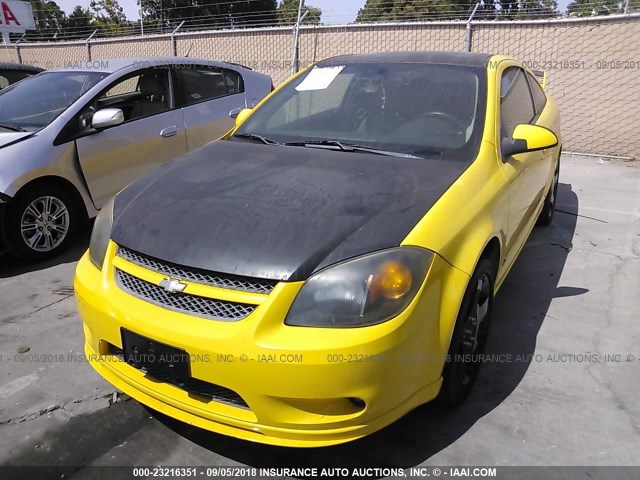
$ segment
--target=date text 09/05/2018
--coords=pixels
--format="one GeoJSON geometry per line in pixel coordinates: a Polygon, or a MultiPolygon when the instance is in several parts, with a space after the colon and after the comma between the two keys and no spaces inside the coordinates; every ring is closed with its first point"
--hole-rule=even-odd
{"type": "Polygon", "coordinates": [[[395,478],[420,478],[446,476],[454,477],[463,476],[467,477],[488,478],[497,477],[497,469],[493,467],[449,467],[445,468],[433,467],[413,467],[408,469],[379,467],[362,467],[344,468],[334,467],[324,468],[308,467],[294,468],[280,467],[266,468],[244,467],[157,467],[133,467],[132,472],[134,477],[210,477],[229,478],[236,477],[258,478],[285,477],[306,477],[333,478],[349,477],[372,478],[388,477],[395,478]]]}

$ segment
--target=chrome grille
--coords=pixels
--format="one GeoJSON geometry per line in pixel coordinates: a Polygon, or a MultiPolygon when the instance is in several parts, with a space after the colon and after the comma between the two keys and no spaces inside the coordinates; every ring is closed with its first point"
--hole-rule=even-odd
{"type": "Polygon", "coordinates": [[[278,282],[274,280],[262,279],[238,276],[214,272],[203,271],[189,267],[186,267],[159,260],[123,247],[118,247],[118,256],[130,262],[159,273],[197,283],[214,286],[222,288],[256,293],[269,294],[278,282]]]}
{"type": "Polygon", "coordinates": [[[170,293],[157,285],[148,282],[131,275],[119,269],[116,269],[116,280],[120,288],[137,297],[163,307],[183,313],[223,321],[238,321],[244,319],[257,307],[252,305],[212,299],[183,293],[170,293]]]}

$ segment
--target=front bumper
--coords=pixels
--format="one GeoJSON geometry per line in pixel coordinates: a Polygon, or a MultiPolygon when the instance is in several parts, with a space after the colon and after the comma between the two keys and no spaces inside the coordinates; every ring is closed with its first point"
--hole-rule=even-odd
{"type": "MultiPolygon", "coordinates": [[[[356,439],[380,429],[398,419],[412,409],[434,398],[440,390],[442,369],[457,308],[441,302],[445,286],[465,289],[467,277],[436,256],[430,274],[437,274],[442,281],[425,283],[421,292],[405,312],[385,324],[353,329],[330,329],[285,326],[284,318],[302,283],[281,283],[268,295],[250,294],[258,306],[246,319],[236,322],[221,322],[170,311],[127,294],[115,284],[113,263],[116,246],[111,242],[103,270],[98,270],[85,254],[77,266],[75,288],[79,311],[84,323],[85,352],[92,366],[113,385],[142,403],[184,422],[219,433],[257,442],[284,446],[313,447],[336,444],[356,439]],[[111,354],[113,347],[122,349],[121,328],[189,352],[192,377],[230,389],[242,397],[248,408],[202,398],[171,384],[159,382],[111,354]]],[[[247,294],[216,289],[218,296],[232,300],[247,294]]],[[[117,257],[116,264],[137,274],[136,268],[117,257]]]]}
{"type": "Polygon", "coordinates": [[[10,198],[0,193],[0,255],[6,252],[8,245],[6,237],[5,221],[6,207],[8,202],[10,198]]]}

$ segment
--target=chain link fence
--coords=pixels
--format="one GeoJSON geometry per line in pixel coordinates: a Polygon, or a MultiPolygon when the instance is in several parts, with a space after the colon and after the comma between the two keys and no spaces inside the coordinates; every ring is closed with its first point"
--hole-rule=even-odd
{"type": "MultiPolygon", "coordinates": [[[[564,150],[592,154],[640,157],[640,13],[622,16],[594,17],[574,19],[515,21],[474,21],[471,26],[471,51],[510,55],[522,61],[533,70],[547,70],[547,89],[560,104],[564,150]]],[[[0,47],[0,61],[25,63],[48,68],[81,64],[101,69],[100,60],[109,58],[177,55],[228,61],[242,64],[271,75],[276,86],[291,74],[292,36],[291,27],[193,32],[93,40],[87,42],[25,43],[0,47]]],[[[303,66],[333,55],[382,51],[428,50],[465,51],[466,22],[418,22],[386,24],[353,24],[345,26],[307,26],[301,28],[299,43],[299,63],[303,66]]]]}

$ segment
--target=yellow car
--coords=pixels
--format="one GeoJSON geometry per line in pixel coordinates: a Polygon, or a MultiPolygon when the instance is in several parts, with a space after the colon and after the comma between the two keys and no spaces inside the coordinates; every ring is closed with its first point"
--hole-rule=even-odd
{"type": "Polygon", "coordinates": [[[489,329],[493,299],[535,225],[551,223],[557,188],[561,145],[558,107],[527,68],[509,57],[465,53],[413,52],[340,56],[317,63],[286,82],[253,110],[239,113],[235,128],[223,138],[168,164],[120,192],[96,219],[89,250],[78,264],[74,287],[86,337],[85,351],[93,367],[113,385],[149,407],[203,429],[256,442],[295,447],[327,446],[360,438],[386,426],[420,405],[435,399],[449,407],[464,401],[476,379],[489,329]]]}

